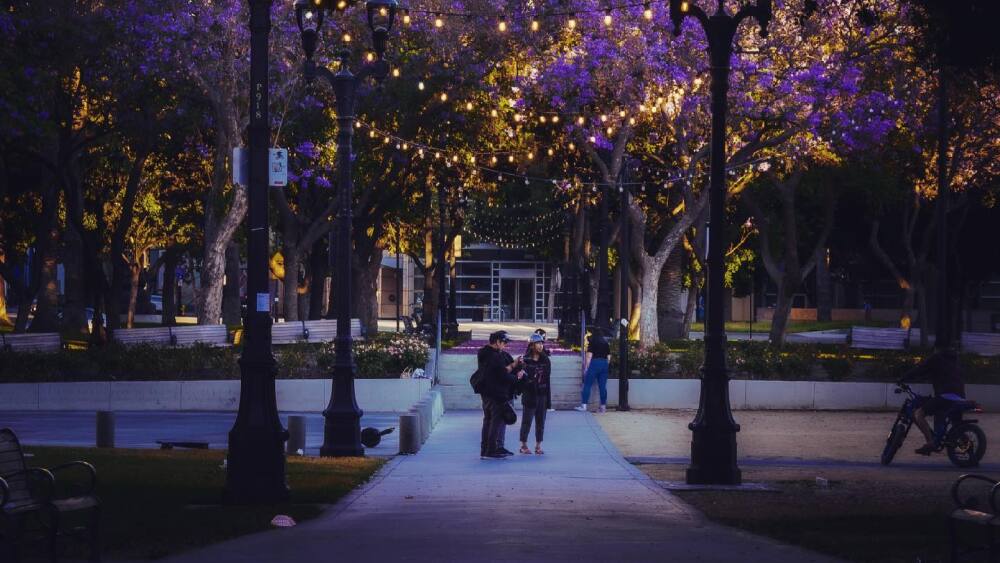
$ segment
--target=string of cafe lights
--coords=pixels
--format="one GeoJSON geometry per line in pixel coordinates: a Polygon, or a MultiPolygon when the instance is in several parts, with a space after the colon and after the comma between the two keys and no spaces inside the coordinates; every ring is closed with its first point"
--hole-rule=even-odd
{"type": "Polygon", "coordinates": [[[494,244],[503,248],[516,248],[535,247],[552,242],[554,234],[563,231],[564,219],[550,223],[548,227],[543,229],[537,228],[526,232],[522,230],[514,231],[505,228],[486,225],[474,218],[470,218],[464,223],[463,228],[467,234],[476,239],[494,244]]]}
{"type": "MultiPolygon", "coordinates": [[[[582,181],[578,179],[556,179],[517,173],[482,164],[480,162],[500,163],[499,155],[507,156],[508,163],[517,165],[518,161],[512,152],[473,152],[463,156],[454,151],[401,137],[359,120],[355,127],[367,129],[371,139],[382,138],[382,145],[393,145],[398,150],[415,153],[421,158],[431,157],[436,160],[443,160],[449,166],[455,165],[469,168],[486,176],[490,174],[497,176],[498,181],[508,180],[523,181],[525,185],[537,184],[567,187],[571,185],[589,186],[595,189],[606,186],[613,187],[638,187],[644,193],[647,186],[661,184],[664,189],[669,189],[671,185],[681,182],[687,182],[708,175],[708,171],[676,175],[663,179],[627,182],[582,181]]],[[[775,157],[761,157],[735,165],[726,166],[726,170],[730,172],[756,165],[764,165],[775,157]]],[[[539,156],[530,150],[526,155],[527,161],[532,162],[539,156]]],[[[549,149],[546,153],[551,157],[555,155],[554,149],[549,149]]]]}
{"type": "Polygon", "coordinates": [[[603,13],[602,23],[609,27],[613,24],[615,12],[638,8],[643,8],[642,17],[646,20],[653,20],[653,4],[664,4],[666,0],[641,0],[641,1],[613,3],[609,2],[603,6],[591,8],[570,9],[566,8],[543,12],[534,11],[511,15],[498,15],[493,13],[427,8],[402,7],[402,21],[404,25],[412,24],[414,13],[433,17],[433,28],[438,29],[445,27],[445,19],[464,19],[495,20],[499,32],[506,32],[510,29],[508,22],[517,22],[523,24],[533,32],[541,31],[543,21],[555,19],[563,20],[567,29],[574,30],[578,28],[577,17],[582,15],[603,13]]]}

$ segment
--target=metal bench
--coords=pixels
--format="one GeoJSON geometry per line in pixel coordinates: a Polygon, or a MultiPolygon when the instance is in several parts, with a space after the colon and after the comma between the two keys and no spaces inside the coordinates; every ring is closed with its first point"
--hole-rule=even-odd
{"type": "Polygon", "coordinates": [[[962,350],[968,352],[986,356],[991,356],[1000,355],[1000,333],[985,333],[963,332],[961,335],[961,344],[962,350]]]}
{"type": "Polygon", "coordinates": [[[121,329],[114,330],[112,336],[114,341],[127,346],[131,345],[146,344],[167,346],[190,347],[197,343],[205,344],[213,346],[226,346],[229,342],[228,328],[224,325],[195,325],[193,326],[158,327],[149,328],[121,329]]]}
{"type": "Polygon", "coordinates": [[[59,333],[32,333],[10,334],[0,333],[0,350],[6,351],[23,352],[57,352],[62,349],[62,341],[59,333]]]}
{"type": "MultiPolygon", "coordinates": [[[[333,341],[337,334],[337,321],[329,319],[322,320],[300,321],[285,323],[275,323],[272,327],[272,344],[279,345],[300,342],[310,342],[317,343],[333,341]]],[[[357,340],[364,339],[360,319],[354,318],[351,322],[350,332],[353,339],[357,340]]]]}
{"type": "Polygon", "coordinates": [[[915,344],[919,344],[921,335],[920,329],[884,328],[880,328],[853,326],[850,333],[850,348],[867,349],[896,350],[903,350],[915,344]]]}
{"type": "Polygon", "coordinates": [[[184,440],[156,440],[156,443],[159,444],[161,449],[168,450],[176,448],[197,449],[209,449],[209,442],[200,440],[182,439],[184,440]]]}
{"type": "MultiPolygon", "coordinates": [[[[26,467],[25,456],[15,433],[9,428],[0,429],[0,541],[0,550],[6,551],[4,558],[9,554],[14,561],[19,560],[20,548],[31,539],[25,533],[25,524],[33,518],[39,518],[43,524],[44,538],[48,546],[50,560],[57,561],[59,552],[58,540],[61,535],[82,539],[89,544],[91,561],[100,561],[99,532],[100,500],[95,494],[96,480],[96,469],[85,461],[75,461],[47,469],[26,467]],[[56,476],[68,471],[79,472],[87,476],[86,483],[71,496],[56,497],[56,476]],[[66,514],[80,514],[84,516],[85,526],[67,530],[60,526],[66,514]]],[[[60,485],[59,490],[68,489],[60,485]]]]}
{"type": "Polygon", "coordinates": [[[967,474],[958,478],[951,487],[951,495],[954,503],[954,507],[948,518],[951,562],[958,562],[962,556],[977,552],[986,551],[990,561],[996,561],[998,555],[997,551],[996,533],[1000,528],[1000,521],[997,517],[996,495],[1000,485],[996,480],[983,475],[967,474]],[[979,536],[983,540],[963,549],[961,533],[963,529],[973,532],[974,536],[979,536]]]}

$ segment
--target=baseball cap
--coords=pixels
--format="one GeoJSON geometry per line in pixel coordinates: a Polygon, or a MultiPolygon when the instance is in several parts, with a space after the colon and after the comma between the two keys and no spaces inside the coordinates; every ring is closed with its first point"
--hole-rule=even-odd
{"type": "Polygon", "coordinates": [[[532,334],[529,338],[529,343],[540,343],[545,341],[544,337],[542,335],[538,334],[532,334]]]}
{"type": "Polygon", "coordinates": [[[510,340],[508,335],[506,331],[502,330],[494,332],[490,335],[489,339],[491,343],[497,342],[501,342],[508,343],[510,340]]]}

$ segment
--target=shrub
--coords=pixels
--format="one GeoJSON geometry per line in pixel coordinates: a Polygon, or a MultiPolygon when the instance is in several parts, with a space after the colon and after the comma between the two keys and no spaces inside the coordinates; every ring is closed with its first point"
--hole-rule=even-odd
{"type": "MultiPolygon", "coordinates": [[[[398,377],[403,370],[424,367],[429,359],[429,347],[419,336],[393,333],[381,333],[365,341],[354,342],[353,350],[360,377],[371,378],[398,377]]],[[[318,360],[319,365],[331,368],[335,358],[335,345],[331,342],[318,360]]]]}

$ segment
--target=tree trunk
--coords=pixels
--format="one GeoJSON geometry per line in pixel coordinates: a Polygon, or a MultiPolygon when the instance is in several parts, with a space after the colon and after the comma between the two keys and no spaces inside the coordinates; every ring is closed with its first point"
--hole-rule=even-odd
{"type": "Polygon", "coordinates": [[[642,279],[641,287],[643,288],[641,298],[642,313],[640,317],[640,343],[644,346],[651,346],[660,341],[659,331],[658,306],[658,288],[665,262],[643,253],[638,257],[641,265],[642,279]]]}
{"type": "Polygon", "coordinates": [[[137,302],[140,280],[142,269],[139,260],[134,260],[130,266],[130,285],[128,305],[127,309],[126,328],[134,328],[136,306],[137,302]]]}
{"type": "Polygon", "coordinates": [[[657,314],[658,340],[663,341],[684,338],[684,311],[681,305],[681,297],[683,290],[683,256],[680,248],[676,248],[669,255],[660,275],[657,290],[657,314]]]}
{"type": "Polygon", "coordinates": [[[786,279],[782,279],[778,284],[777,299],[777,303],[773,315],[771,328],[769,338],[772,344],[779,346],[783,346],[785,342],[787,325],[790,315],[792,307],[792,296],[795,286],[786,279]]]}
{"type": "Polygon", "coordinates": [[[690,333],[691,326],[694,321],[697,305],[698,291],[700,284],[700,276],[692,272],[692,279],[691,284],[688,289],[688,297],[684,314],[684,325],[682,338],[687,338],[690,333]]]}
{"type": "Polygon", "coordinates": [[[225,275],[223,288],[222,307],[223,324],[230,326],[241,325],[242,312],[240,290],[240,254],[238,244],[231,241],[227,246],[225,254],[225,275]]]}
{"type": "Polygon", "coordinates": [[[0,326],[9,327],[13,326],[13,324],[9,317],[7,305],[7,298],[6,283],[4,279],[0,276],[0,326]]]}
{"type": "Polygon", "coordinates": [[[561,269],[556,268],[551,277],[547,303],[547,322],[552,323],[555,321],[556,296],[561,290],[561,269]]]}
{"type": "Polygon", "coordinates": [[[282,253],[284,260],[285,274],[282,289],[282,306],[285,322],[295,322],[299,320],[298,309],[298,284],[300,257],[297,238],[291,240],[287,239],[282,247],[282,253]]]}
{"type": "Polygon", "coordinates": [[[378,330],[378,279],[381,266],[380,260],[372,260],[354,269],[353,292],[353,305],[354,313],[359,319],[367,334],[376,334],[378,330]]]}
{"type": "Polygon", "coordinates": [[[320,237],[314,244],[310,256],[309,311],[309,319],[314,320],[323,318],[326,308],[326,283],[329,273],[329,259],[325,237],[320,237]]]}
{"type": "Polygon", "coordinates": [[[816,278],[817,320],[821,322],[825,322],[832,321],[833,298],[832,283],[828,261],[829,253],[827,248],[820,248],[816,256],[816,278]]]}
{"type": "Polygon", "coordinates": [[[917,297],[918,316],[919,324],[921,329],[920,346],[926,349],[929,345],[929,329],[930,325],[928,315],[929,310],[927,296],[926,283],[921,282],[915,289],[917,297]]]}
{"type": "Polygon", "coordinates": [[[176,325],[176,321],[177,305],[176,300],[177,280],[176,276],[179,259],[179,254],[168,249],[164,259],[164,270],[163,274],[162,299],[161,326],[172,326],[176,325]]]}
{"type": "Polygon", "coordinates": [[[40,290],[37,297],[37,306],[28,330],[35,333],[54,332],[59,332],[58,308],[59,304],[59,291],[57,275],[59,231],[54,224],[45,234],[47,238],[40,246],[40,257],[41,262],[40,275],[40,290]]]}
{"type": "Polygon", "coordinates": [[[82,240],[74,228],[66,228],[64,234],[64,253],[63,257],[65,277],[65,289],[62,325],[63,331],[71,335],[85,336],[89,334],[85,309],[88,298],[88,287],[83,259],[82,240]]]}

